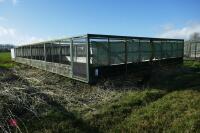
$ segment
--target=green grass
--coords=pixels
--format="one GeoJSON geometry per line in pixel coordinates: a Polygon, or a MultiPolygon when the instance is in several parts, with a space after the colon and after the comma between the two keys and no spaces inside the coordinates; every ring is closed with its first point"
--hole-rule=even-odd
{"type": "Polygon", "coordinates": [[[5,68],[10,68],[14,66],[14,64],[11,60],[11,57],[10,52],[0,52],[0,67],[5,68]]]}
{"type": "Polygon", "coordinates": [[[131,131],[138,132],[164,132],[162,131],[169,132],[200,132],[200,92],[198,91],[188,90],[184,90],[186,91],[175,91],[152,103],[145,107],[132,112],[124,121],[117,126],[113,128],[112,128],[111,132],[127,132],[131,131]]]}
{"type": "Polygon", "coordinates": [[[195,68],[200,69],[200,61],[194,61],[186,60],[188,61],[184,61],[184,66],[190,68],[195,68]]]}
{"type": "Polygon", "coordinates": [[[200,62],[192,61],[185,61],[183,65],[176,68],[170,72],[170,70],[160,75],[155,75],[156,77],[158,76],[158,80],[154,81],[158,88],[159,89],[150,89],[138,91],[131,91],[127,92],[119,99],[105,105],[101,106],[96,114],[89,115],[88,122],[89,123],[97,128],[99,132],[158,132],[200,132],[200,67],[200,62]]]}
{"type": "Polygon", "coordinates": [[[155,90],[147,90],[143,91],[131,91],[124,94],[121,98],[114,102],[101,107],[98,113],[93,116],[88,120],[90,124],[99,129],[100,132],[104,132],[109,130],[115,128],[115,126],[123,121],[134,111],[144,107],[157,100],[161,98],[166,92],[167,91],[155,90]]]}
{"type": "Polygon", "coordinates": [[[80,118],[78,118],[72,113],[65,110],[66,111],[56,109],[52,107],[47,109],[49,109],[49,111],[38,118],[36,118],[33,120],[25,122],[28,124],[26,125],[29,132],[34,133],[42,133],[40,132],[49,133],[59,133],[63,132],[68,133],[74,132],[79,133],[96,132],[96,129],[92,127],[91,127],[87,124],[80,118]]]}

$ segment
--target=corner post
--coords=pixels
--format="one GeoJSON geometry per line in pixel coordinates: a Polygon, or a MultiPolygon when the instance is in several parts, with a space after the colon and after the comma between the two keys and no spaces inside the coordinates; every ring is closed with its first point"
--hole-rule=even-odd
{"type": "Polygon", "coordinates": [[[73,61],[73,39],[71,39],[70,42],[70,56],[71,60],[70,58],[71,71],[71,76],[73,79],[73,64],[74,66],[73,61]]]}
{"type": "Polygon", "coordinates": [[[87,47],[87,51],[86,64],[86,68],[87,70],[86,69],[87,77],[87,82],[90,83],[91,82],[90,75],[91,74],[90,69],[90,36],[88,33],[86,37],[87,41],[86,43],[87,47]]]}

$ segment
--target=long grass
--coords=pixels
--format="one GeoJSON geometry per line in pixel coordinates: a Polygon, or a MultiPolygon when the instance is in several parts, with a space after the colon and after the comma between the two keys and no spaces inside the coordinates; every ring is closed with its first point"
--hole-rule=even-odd
{"type": "MultiPolygon", "coordinates": [[[[91,109],[95,111],[88,111],[76,112],[72,110],[66,110],[69,104],[77,105],[77,101],[72,101],[75,103],[66,103],[66,105],[61,107],[56,104],[56,98],[49,102],[48,101],[49,106],[42,107],[38,107],[39,112],[45,108],[46,112],[39,115],[39,119],[37,118],[30,119],[28,116],[24,117],[27,128],[29,132],[44,132],[48,133],[69,132],[120,132],[118,133],[125,132],[200,132],[200,62],[194,61],[184,61],[183,65],[175,67],[171,70],[169,69],[156,71],[149,84],[152,84],[151,88],[146,88],[142,90],[131,90],[120,92],[120,97],[92,106],[91,109]],[[27,117],[28,121],[26,121],[25,117],[27,117]]],[[[0,53],[0,64],[4,65],[7,64],[12,64],[9,53],[0,53]]],[[[81,96],[84,100],[85,95],[81,96]]],[[[55,93],[58,85],[55,88],[55,93]]],[[[59,96],[61,100],[63,97],[59,96]]],[[[90,109],[89,105],[87,109],[90,109]]]]}
{"type": "Polygon", "coordinates": [[[153,76],[153,78],[157,77],[158,79],[154,81],[157,86],[160,86],[156,89],[150,89],[138,91],[131,91],[127,92],[119,99],[105,105],[101,106],[96,114],[91,114],[91,116],[88,120],[89,123],[99,129],[99,132],[158,132],[200,132],[200,72],[200,62],[192,61],[185,61],[183,65],[176,68],[170,72],[170,69],[166,72],[162,72],[163,74],[153,76]]]}
{"type": "Polygon", "coordinates": [[[111,132],[199,132],[200,130],[200,97],[200,91],[186,90],[184,91],[175,91],[171,93],[168,94],[162,98],[144,107],[132,112],[131,113],[125,120],[115,127],[111,129],[111,132]]]}
{"type": "Polygon", "coordinates": [[[14,66],[14,64],[11,60],[11,56],[10,52],[0,52],[0,67],[5,68],[10,68],[14,66]]]}

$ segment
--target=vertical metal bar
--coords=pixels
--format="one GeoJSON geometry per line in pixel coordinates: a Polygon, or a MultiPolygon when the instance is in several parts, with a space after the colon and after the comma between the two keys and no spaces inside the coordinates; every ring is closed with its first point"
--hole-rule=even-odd
{"type": "Polygon", "coordinates": [[[38,59],[41,60],[41,52],[40,45],[38,45],[38,59]]]}
{"type": "Polygon", "coordinates": [[[35,58],[37,61],[37,46],[35,46],[35,58]]]}
{"type": "Polygon", "coordinates": [[[20,54],[22,58],[23,58],[22,46],[21,49],[21,54],[20,54]]]}
{"type": "Polygon", "coordinates": [[[37,56],[36,51],[36,49],[37,51],[36,46],[34,46],[34,54],[35,58],[33,59],[38,59],[36,58],[37,56]]]}
{"type": "Polygon", "coordinates": [[[36,58],[38,61],[38,46],[36,44],[36,58]]]}
{"type": "Polygon", "coordinates": [[[44,60],[46,63],[46,44],[44,43],[43,47],[44,45],[44,60]]]}
{"type": "Polygon", "coordinates": [[[161,51],[161,61],[163,57],[163,40],[159,40],[161,41],[160,49],[161,51]]]}
{"type": "Polygon", "coordinates": [[[25,48],[25,58],[27,58],[27,53],[28,53],[27,49],[27,45],[25,48]]]}
{"type": "Polygon", "coordinates": [[[53,53],[54,55],[53,50],[53,43],[51,41],[51,62],[55,61],[54,60],[53,57],[54,57],[53,53]]]}
{"type": "Polygon", "coordinates": [[[73,59],[73,39],[71,39],[70,48],[70,56],[71,60],[70,58],[71,63],[70,61],[71,69],[71,76],[73,79],[73,67],[74,69],[73,64],[74,66],[73,59]]]}
{"type": "Polygon", "coordinates": [[[171,46],[171,57],[173,57],[175,51],[175,54],[177,51],[178,50],[174,51],[176,48],[176,47],[174,49],[174,45],[175,47],[176,45],[176,43],[171,43],[171,41],[169,41],[171,46]]]}
{"type": "Polygon", "coordinates": [[[197,48],[197,43],[195,43],[195,58],[196,60],[197,48]]]}
{"type": "Polygon", "coordinates": [[[189,48],[188,57],[191,58],[191,42],[189,42],[189,48]]]}
{"type": "Polygon", "coordinates": [[[24,58],[26,58],[26,46],[23,47],[24,58]]]}
{"type": "Polygon", "coordinates": [[[35,45],[34,48],[34,59],[36,59],[36,50],[37,50],[35,45]]]}
{"type": "Polygon", "coordinates": [[[153,41],[154,40],[150,39],[151,52],[151,54],[150,61],[152,61],[154,57],[154,53],[155,53],[153,41]]]}
{"type": "Polygon", "coordinates": [[[91,82],[91,78],[90,75],[91,77],[90,64],[90,37],[88,34],[86,38],[87,38],[86,46],[87,44],[87,53],[86,57],[87,55],[86,62],[86,67],[87,71],[86,69],[87,77],[87,82],[90,83],[91,82]]]}
{"type": "Polygon", "coordinates": [[[26,47],[24,45],[23,50],[24,58],[26,58],[26,50],[25,49],[26,47]]]}
{"type": "Polygon", "coordinates": [[[110,38],[108,36],[107,45],[108,43],[107,49],[108,47],[107,51],[108,59],[108,65],[111,65],[111,49],[110,38]]]}
{"type": "Polygon", "coordinates": [[[139,51],[138,58],[138,62],[142,62],[141,57],[141,47],[140,38],[139,40],[139,49],[138,53],[139,51]]]}
{"type": "Polygon", "coordinates": [[[32,66],[32,46],[30,44],[30,66],[32,66]]]}
{"type": "Polygon", "coordinates": [[[45,42],[43,46],[44,50],[44,56],[45,66],[45,70],[47,70],[47,65],[46,60],[47,56],[46,58],[47,54],[46,50],[46,46],[45,42]]]}
{"type": "Polygon", "coordinates": [[[183,43],[185,43],[183,39],[182,44],[182,57],[184,57],[184,48],[185,44],[183,43]]]}
{"type": "Polygon", "coordinates": [[[127,57],[128,52],[127,45],[127,40],[125,40],[125,71],[127,75],[127,61],[128,55],[127,57]]]}
{"type": "Polygon", "coordinates": [[[59,40],[59,63],[61,63],[61,44],[59,40]]]}

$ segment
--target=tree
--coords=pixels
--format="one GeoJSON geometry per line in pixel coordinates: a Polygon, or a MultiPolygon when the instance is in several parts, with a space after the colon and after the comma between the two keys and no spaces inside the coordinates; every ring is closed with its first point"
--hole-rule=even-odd
{"type": "Polygon", "coordinates": [[[194,32],[196,33],[194,33],[190,36],[190,40],[195,41],[200,41],[200,33],[194,32]]]}

